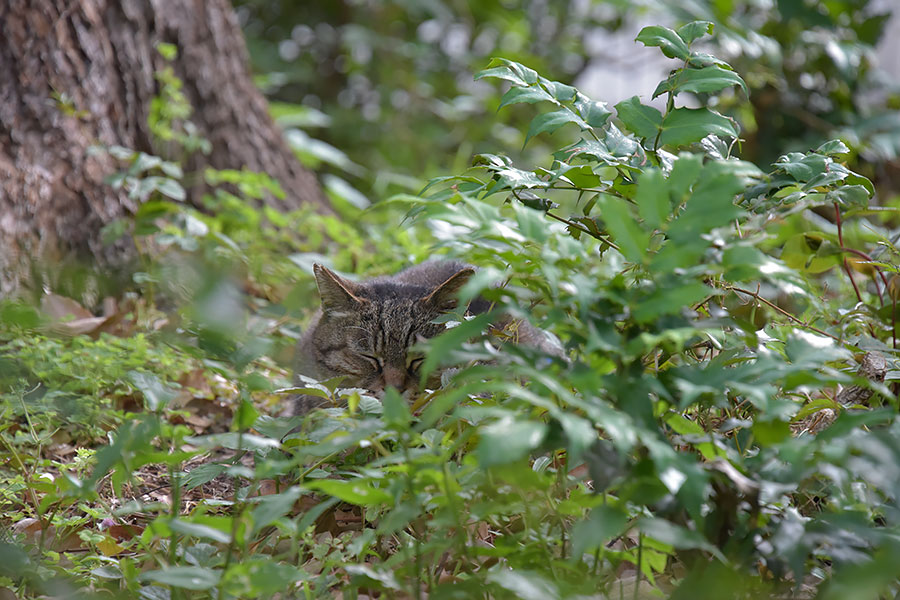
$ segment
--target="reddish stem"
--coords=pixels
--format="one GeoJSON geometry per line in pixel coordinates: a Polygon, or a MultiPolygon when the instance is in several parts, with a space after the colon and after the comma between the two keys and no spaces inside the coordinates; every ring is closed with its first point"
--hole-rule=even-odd
{"type": "MultiPolygon", "coordinates": [[[[844,249],[844,245],[842,231],[842,224],[840,210],[838,203],[834,202],[837,229],[839,245],[842,250],[844,249]]],[[[847,260],[844,258],[842,261],[844,269],[851,283],[859,302],[863,302],[861,295],[848,264],[847,260]]]]}
{"type": "MultiPolygon", "coordinates": [[[[869,262],[874,262],[873,258],[864,252],[851,248],[846,248],[842,247],[841,250],[858,256],[869,262]]],[[[883,272],[879,267],[872,265],[875,271],[882,281],[885,291],[888,291],[888,283],[886,277],[883,272]]],[[[882,307],[884,304],[882,290],[878,287],[876,279],[876,287],[882,307]]]]}

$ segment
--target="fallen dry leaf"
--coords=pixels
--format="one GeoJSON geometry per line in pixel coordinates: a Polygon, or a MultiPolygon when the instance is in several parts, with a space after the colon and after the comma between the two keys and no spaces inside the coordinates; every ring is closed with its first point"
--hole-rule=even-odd
{"type": "Polygon", "coordinates": [[[57,321],[60,321],[67,318],[82,319],[94,318],[94,315],[75,300],[54,294],[50,293],[42,297],[41,302],[41,310],[48,316],[57,321]]]}

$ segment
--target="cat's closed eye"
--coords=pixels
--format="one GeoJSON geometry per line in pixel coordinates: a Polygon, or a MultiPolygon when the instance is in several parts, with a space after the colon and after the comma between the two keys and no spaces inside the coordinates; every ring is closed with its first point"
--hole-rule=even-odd
{"type": "Polygon", "coordinates": [[[420,357],[414,357],[408,360],[408,369],[410,373],[415,373],[424,361],[424,357],[418,356],[420,357]]]}
{"type": "Polygon", "coordinates": [[[381,358],[373,354],[363,353],[359,353],[360,356],[368,361],[372,366],[380,371],[383,367],[383,362],[381,358]]]}

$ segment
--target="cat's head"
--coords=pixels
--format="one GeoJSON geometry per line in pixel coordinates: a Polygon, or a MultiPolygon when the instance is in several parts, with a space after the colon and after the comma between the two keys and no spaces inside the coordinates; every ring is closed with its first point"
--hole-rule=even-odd
{"type": "MultiPolygon", "coordinates": [[[[394,281],[389,278],[356,283],[343,279],[322,265],[313,265],[322,305],[322,314],[316,328],[314,341],[319,369],[330,376],[345,375],[344,386],[365,388],[378,394],[390,386],[407,395],[417,389],[420,379],[419,369],[425,357],[410,351],[410,347],[422,339],[431,338],[444,330],[444,325],[432,322],[441,315],[456,308],[458,291],[475,272],[470,266],[462,268],[437,286],[431,287],[394,281]]],[[[429,386],[434,387],[436,382],[430,381],[429,386]]]]}

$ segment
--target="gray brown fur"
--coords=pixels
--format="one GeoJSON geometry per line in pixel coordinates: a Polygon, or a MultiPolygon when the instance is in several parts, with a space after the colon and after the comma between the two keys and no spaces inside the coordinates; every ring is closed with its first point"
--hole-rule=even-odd
{"type": "MultiPolygon", "coordinates": [[[[420,380],[418,369],[423,357],[410,351],[410,347],[422,339],[428,339],[442,332],[446,326],[432,322],[441,315],[456,308],[458,291],[475,272],[471,266],[455,261],[428,261],[392,275],[357,283],[347,281],[321,265],[313,265],[322,305],[296,347],[295,383],[301,385],[299,374],[321,380],[343,376],[342,387],[362,387],[378,395],[391,385],[406,395],[416,392],[420,380]]],[[[559,348],[549,342],[543,332],[523,322],[516,329],[517,341],[559,355],[559,348]]],[[[293,413],[303,414],[321,404],[322,399],[311,396],[299,396],[295,402],[293,413]]],[[[490,306],[485,300],[478,298],[467,307],[467,313],[474,314],[485,312],[490,306]]],[[[429,387],[437,387],[440,375],[436,374],[437,381],[429,381],[429,387]]]]}

